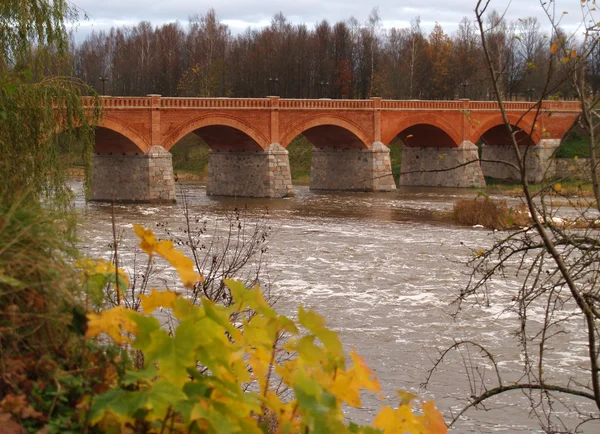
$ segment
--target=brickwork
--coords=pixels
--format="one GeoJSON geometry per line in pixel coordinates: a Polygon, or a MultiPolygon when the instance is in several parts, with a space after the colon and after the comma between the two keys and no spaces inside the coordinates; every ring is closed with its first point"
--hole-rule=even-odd
{"type": "Polygon", "coordinates": [[[91,200],[98,201],[137,202],[146,203],[175,203],[175,194],[171,154],[159,146],[152,146],[148,154],[134,155],[96,154],[93,159],[93,167],[91,200]]]}
{"type": "Polygon", "coordinates": [[[310,190],[366,191],[391,191],[396,189],[391,170],[390,157],[390,150],[380,142],[376,142],[368,149],[350,149],[342,150],[313,148],[310,181],[310,190]]]}
{"type": "MultiPolygon", "coordinates": [[[[402,184],[466,187],[483,185],[480,167],[475,164],[452,170],[436,172],[471,160],[476,153],[471,145],[503,122],[497,102],[487,101],[398,101],[373,98],[366,100],[310,100],[270,98],[163,98],[157,94],[146,97],[103,97],[104,117],[99,127],[112,131],[97,135],[96,151],[101,153],[96,159],[94,197],[109,201],[114,196],[127,201],[169,201],[175,198],[164,174],[173,171],[166,166],[167,156],[155,155],[152,165],[135,153],[150,155],[156,145],[168,150],[186,134],[194,132],[205,139],[212,151],[209,164],[209,194],[266,197],[279,197],[292,194],[288,158],[284,148],[299,134],[304,134],[317,148],[313,156],[311,182],[312,189],[339,190],[385,191],[394,189],[386,146],[397,136],[406,144],[403,161],[402,184]]],[[[509,121],[524,132],[530,131],[532,141],[543,146],[534,146],[528,161],[532,180],[540,180],[553,166],[548,161],[553,147],[546,143],[559,141],[581,111],[578,102],[544,101],[538,104],[527,102],[506,102],[504,106],[509,121]],[[549,140],[540,140],[541,130],[549,140]]],[[[485,174],[504,179],[515,176],[511,171],[496,165],[483,165],[485,174]]],[[[509,158],[502,140],[496,148],[483,150],[486,158],[509,158]]],[[[94,100],[84,98],[84,103],[92,105],[94,100]]]]}
{"type": "Polygon", "coordinates": [[[464,141],[460,147],[455,148],[443,147],[439,148],[433,147],[410,147],[406,146],[403,148],[400,181],[400,185],[411,186],[458,187],[485,187],[485,182],[479,162],[478,151],[477,147],[469,141],[464,141]]]}
{"type": "MultiPolygon", "coordinates": [[[[525,165],[529,182],[540,182],[546,178],[550,178],[554,176],[554,166],[552,156],[557,148],[560,144],[560,140],[554,139],[543,139],[536,146],[524,147],[520,147],[521,154],[525,156],[525,165]]],[[[483,145],[481,157],[482,160],[481,165],[484,176],[505,180],[519,180],[520,176],[519,171],[514,167],[499,162],[506,162],[516,166],[517,159],[514,150],[511,146],[489,145],[491,146],[483,145]]]]}
{"type": "Polygon", "coordinates": [[[209,155],[209,169],[207,191],[207,195],[250,197],[285,197],[294,195],[291,179],[288,152],[278,144],[271,144],[265,152],[216,152],[212,151],[209,155]]]}

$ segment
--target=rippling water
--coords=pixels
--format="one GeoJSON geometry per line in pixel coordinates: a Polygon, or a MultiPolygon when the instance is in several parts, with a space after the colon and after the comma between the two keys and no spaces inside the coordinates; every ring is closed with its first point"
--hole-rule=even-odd
{"type": "MultiPolygon", "coordinates": [[[[439,213],[450,210],[455,199],[475,196],[475,190],[431,189],[401,189],[393,193],[342,193],[314,194],[305,187],[296,187],[297,197],[277,200],[218,198],[207,197],[203,186],[192,183],[185,185],[191,213],[210,222],[222,220],[225,213],[234,207],[247,206],[250,216],[262,215],[268,208],[268,219],[273,231],[266,260],[274,291],[279,298],[276,307],[285,314],[294,315],[299,304],[315,309],[326,317],[330,326],[339,332],[346,348],[355,347],[380,378],[387,405],[396,405],[395,389],[404,389],[436,401],[439,409],[448,417],[465,403],[458,398],[465,398],[471,393],[461,358],[456,353],[440,366],[427,390],[420,387],[440,350],[452,344],[455,339],[473,339],[489,347],[495,354],[508,379],[515,382],[519,377],[519,351],[511,334],[518,326],[516,315],[506,311],[520,282],[512,276],[490,287],[490,294],[496,302],[489,307],[467,305],[455,320],[450,316],[457,308],[452,303],[457,293],[466,285],[469,270],[463,265],[470,255],[469,248],[484,248],[490,245],[496,235],[491,231],[454,225],[439,213]]],[[[538,421],[530,417],[526,409],[527,399],[517,391],[492,400],[488,412],[471,410],[456,426],[454,432],[538,432],[538,421]]],[[[155,227],[157,223],[168,222],[172,226],[182,225],[183,215],[181,205],[118,205],[115,210],[117,224],[130,248],[122,253],[122,263],[131,268],[135,239],[130,227],[134,223],[155,227]]],[[[85,216],[82,233],[88,253],[92,256],[108,256],[112,238],[110,205],[103,204],[83,204],[79,184],[73,184],[78,196],[78,205],[85,216]]],[[[579,375],[584,375],[586,346],[583,335],[574,326],[557,349],[558,356],[545,375],[563,379],[575,365],[580,365],[579,375]]],[[[377,398],[365,396],[364,407],[350,413],[358,422],[369,422],[381,403],[377,398]]],[[[600,432],[600,425],[587,425],[583,432],[600,432]]],[[[493,380],[492,372],[488,370],[486,378],[493,380]]],[[[174,278],[163,283],[173,286],[174,278]]]]}

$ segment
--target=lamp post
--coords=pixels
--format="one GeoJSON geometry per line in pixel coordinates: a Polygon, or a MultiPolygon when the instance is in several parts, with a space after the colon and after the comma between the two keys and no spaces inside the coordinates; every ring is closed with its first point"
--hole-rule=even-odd
{"type": "Polygon", "coordinates": [[[460,85],[463,89],[463,94],[462,98],[465,99],[466,99],[466,89],[469,85],[468,81],[467,80],[463,80],[463,81],[460,85]]]}
{"type": "Polygon", "coordinates": [[[535,88],[529,88],[525,90],[527,91],[526,92],[528,97],[528,101],[532,101],[532,98],[535,93],[535,88]]]}
{"type": "Polygon", "coordinates": [[[320,81],[321,91],[321,98],[324,98],[327,93],[329,82],[326,80],[322,80],[320,81]]]}
{"type": "Polygon", "coordinates": [[[270,77],[267,79],[268,83],[268,88],[270,96],[273,95],[273,92],[274,90],[276,94],[278,91],[278,85],[279,81],[278,77],[270,77]]]}
{"type": "Polygon", "coordinates": [[[105,95],[105,84],[107,80],[108,82],[108,78],[104,76],[100,76],[99,79],[102,83],[102,95],[105,95]]]}

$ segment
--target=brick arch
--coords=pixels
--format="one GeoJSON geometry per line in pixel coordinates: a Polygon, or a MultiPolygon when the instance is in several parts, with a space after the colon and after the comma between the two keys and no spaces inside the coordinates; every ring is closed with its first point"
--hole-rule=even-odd
{"type": "MultiPolygon", "coordinates": [[[[129,141],[144,154],[148,152],[150,146],[146,140],[137,132],[118,121],[109,117],[104,117],[96,126],[96,128],[103,128],[119,134],[129,141]]],[[[64,130],[59,126],[56,130],[56,134],[59,134],[64,130]]]]}
{"type": "Polygon", "coordinates": [[[269,146],[269,140],[262,134],[258,132],[245,122],[237,118],[224,115],[205,115],[193,119],[179,126],[177,130],[165,139],[163,146],[167,151],[185,136],[190,133],[205,127],[228,127],[242,133],[256,143],[256,148],[265,149],[269,146]]]}
{"type": "Polygon", "coordinates": [[[138,147],[142,153],[147,153],[150,148],[150,146],[144,138],[135,131],[123,124],[116,120],[109,118],[105,117],[97,126],[116,132],[120,134],[129,140],[138,147]]]}
{"type": "MultiPolygon", "coordinates": [[[[382,142],[387,146],[397,136],[406,130],[413,127],[422,126],[421,130],[423,134],[431,133],[433,137],[439,136],[441,132],[450,139],[445,146],[454,147],[459,147],[463,140],[462,136],[450,122],[441,117],[429,114],[419,114],[406,117],[398,124],[394,124],[386,131],[382,131],[382,142]]],[[[432,141],[431,147],[438,147],[440,146],[432,141]]]]}
{"type": "MultiPolygon", "coordinates": [[[[311,117],[298,122],[293,125],[286,131],[281,133],[280,146],[286,148],[295,137],[312,129],[316,133],[315,136],[320,132],[319,129],[323,130],[327,127],[335,127],[343,129],[352,135],[356,142],[360,142],[354,147],[369,148],[372,143],[367,133],[353,123],[345,119],[333,116],[315,115],[311,117]]],[[[312,142],[315,138],[309,137],[312,142]]]]}
{"type": "MultiPolygon", "coordinates": [[[[533,126],[521,116],[513,114],[507,114],[507,117],[511,125],[518,128],[530,137],[534,144],[538,144],[541,139],[541,136],[537,130],[530,134],[533,130],[533,126]]],[[[476,130],[472,138],[472,143],[477,143],[485,133],[494,128],[501,125],[505,125],[502,116],[496,116],[482,123],[476,130]]]]}

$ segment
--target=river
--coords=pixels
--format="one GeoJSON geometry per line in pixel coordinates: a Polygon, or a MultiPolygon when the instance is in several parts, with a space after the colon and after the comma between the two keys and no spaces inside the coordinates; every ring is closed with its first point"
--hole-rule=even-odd
{"type": "MultiPolygon", "coordinates": [[[[476,190],[462,189],[402,188],[392,193],[312,193],[307,187],[295,186],[296,197],[283,199],[243,199],[207,197],[201,184],[187,182],[185,189],[191,214],[211,225],[222,225],[226,213],[234,207],[246,207],[249,221],[265,214],[272,231],[265,260],[273,292],[278,298],[276,309],[293,317],[299,304],[317,311],[326,317],[330,327],[339,332],[346,349],[355,347],[379,377],[387,405],[397,405],[395,390],[400,389],[434,400],[446,417],[460,408],[471,393],[461,357],[455,352],[438,368],[427,390],[420,387],[439,352],[457,339],[472,339],[489,347],[510,381],[518,380],[520,357],[513,331],[519,327],[516,315],[506,310],[520,282],[513,275],[496,282],[489,290],[494,303],[487,307],[468,304],[455,319],[450,315],[456,311],[455,296],[467,283],[469,270],[464,264],[471,254],[470,248],[487,248],[500,233],[453,224],[442,212],[451,210],[455,199],[475,196],[476,190]]],[[[511,392],[491,401],[487,411],[470,410],[455,426],[453,432],[539,432],[539,422],[528,414],[526,397],[519,392],[511,392]]],[[[116,226],[123,232],[122,263],[131,269],[135,239],[130,225],[137,223],[154,228],[160,236],[165,223],[174,228],[183,226],[183,208],[178,205],[116,205],[116,226]]],[[[94,203],[84,204],[79,183],[72,183],[83,218],[81,234],[86,253],[93,257],[108,257],[112,240],[111,205],[94,203]]],[[[578,324],[570,327],[555,349],[560,356],[549,367],[548,377],[565,378],[574,365],[580,366],[579,375],[585,368],[585,341],[578,324]]],[[[350,410],[350,416],[360,422],[369,422],[380,405],[379,399],[365,396],[363,409],[350,410]]],[[[586,424],[582,432],[600,432],[600,425],[586,424]]],[[[168,273],[163,285],[174,286],[174,277],[168,273]]],[[[487,370],[486,381],[493,385],[493,373],[487,370]]]]}

